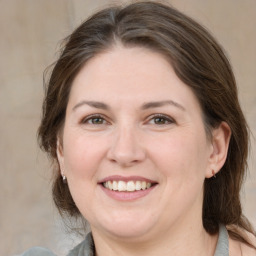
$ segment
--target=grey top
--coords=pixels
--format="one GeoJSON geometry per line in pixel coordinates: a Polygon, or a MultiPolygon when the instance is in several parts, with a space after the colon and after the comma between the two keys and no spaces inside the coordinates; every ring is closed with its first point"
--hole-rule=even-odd
{"type": "MultiPolygon", "coordinates": [[[[71,250],[67,256],[94,256],[95,254],[94,244],[91,233],[89,233],[86,237],[86,239],[78,245],[72,250],[71,250]]],[[[229,256],[229,248],[228,233],[225,226],[224,225],[220,225],[219,234],[219,236],[216,249],[214,256],[229,256]]],[[[57,255],[47,249],[38,247],[35,247],[30,249],[20,256],[55,256],[57,255]]]]}
{"type": "Polygon", "coordinates": [[[225,226],[224,225],[220,225],[219,228],[219,235],[217,244],[216,249],[214,256],[229,256],[229,243],[228,232],[225,226]]]}

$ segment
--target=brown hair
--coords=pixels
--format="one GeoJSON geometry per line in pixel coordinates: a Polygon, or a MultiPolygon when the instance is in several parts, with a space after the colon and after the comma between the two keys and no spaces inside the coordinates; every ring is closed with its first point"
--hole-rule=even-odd
{"type": "MultiPolygon", "coordinates": [[[[70,36],[65,39],[63,50],[53,69],[49,80],[46,86],[46,95],[43,106],[43,115],[39,132],[40,145],[52,158],[56,162],[55,177],[53,184],[53,199],[60,213],[75,217],[81,215],[73,200],[69,191],[68,185],[63,184],[56,155],[56,146],[57,136],[63,126],[65,119],[65,113],[73,80],[85,63],[94,56],[112,47],[117,41],[126,47],[139,46],[146,47],[160,53],[168,59],[173,67],[177,76],[193,90],[199,101],[203,110],[205,127],[208,135],[211,133],[211,129],[218,126],[224,120],[229,126],[232,133],[226,162],[216,178],[206,179],[204,186],[203,217],[203,225],[207,232],[214,234],[218,231],[219,222],[228,225],[235,225],[252,233],[254,232],[252,227],[242,213],[240,198],[240,191],[245,175],[247,167],[248,143],[248,128],[239,104],[235,79],[229,63],[221,47],[206,29],[190,18],[171,7],[164,4],[148,1],[135,3],[122,7],[110,7],[96,13],[78,27],[70,36]]],[[[248,243],[244,237],[237,231],[232,230],[231,236],[243,242],[248,243]]]]}

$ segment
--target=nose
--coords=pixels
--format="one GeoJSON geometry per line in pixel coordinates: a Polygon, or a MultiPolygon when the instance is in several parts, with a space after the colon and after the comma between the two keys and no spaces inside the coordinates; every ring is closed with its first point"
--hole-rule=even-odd
{"type": "Polygon", "coordinates": [[[145,151],[142,145],[142,141],[137,130],[133,127],[119,127],[115,132],[115,133],[112,138],[111,144],[109,148],[107,156],[109,160],[118,164],[121,166],[125,167],[129,167],[141,162],[145,159],[146,155],[145,151]]]}

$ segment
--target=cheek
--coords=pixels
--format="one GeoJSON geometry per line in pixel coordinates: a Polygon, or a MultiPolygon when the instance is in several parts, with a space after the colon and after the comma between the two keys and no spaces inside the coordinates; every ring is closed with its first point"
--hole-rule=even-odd
{"type": "Polygon", "coordinates": [[[66,134],[66,137],[64,139],[64,162],[65,170],[67,175],[68,185],[72,196],[78,208],[83,215],[87,217],[93,210],[91,206],[92,201],[95,196],[95,190],[97,187],[97,174],[103,153],[102,152],[103,148],[97,140],[92,140],[88,137],[82,136],[78,133],[73,132],[72,134],[66,134]]]}
{"type": "MultiPolygon", "coordinates": [[[[171,136],[161,143],[157,143],[154,151],[151,151],[151,156],[161,175],[161,181],[164,185],[163,188],[162,195],[169,195],[161,198],[159,200],[165,208],[163,209],[167,213],[171,212],[178,215],[182,212],[188,211],[189,207],[196,202],[202,203],[200,202],[202,195],[207,160],[206,153],[207,144],[203,137],[197,136],[190,132],[185,132],[181,134],[176,133],[175,136],[171,136]]],[[[168,220],[169,216],[166,217],[168,220]]]]}
{"type": "Polygon", "coordinates": [[[70,178],[72,177],[78,179],[89,177],[93,177],[97,169],[97,166],[103,156],[103,149],[104,151],[103,143],[97,140],[93,140],[89,137],[77,135],[78,134],[74,133],[69,135],[67,135],[64,143],[64,163],[67,173],[70,178]]]}
{"type": "Polygon", "coordinates": [[[206,169],[207,159],[207,146],[206,139],[202,136],[198,136],[199,133],[193,133],[190,131],[185,132],[183,131],[174,135],[166,136],[163,139],[159,138],[152,143],[155,145],[153,148],[151,142],[150,153],[150,157],[158,167],[158,168],[164,175],[164,177],[169,178],[173,181],[181,182],[181,180],[189,181],[199,178],[204,179],[204,174],[206,169]]]}

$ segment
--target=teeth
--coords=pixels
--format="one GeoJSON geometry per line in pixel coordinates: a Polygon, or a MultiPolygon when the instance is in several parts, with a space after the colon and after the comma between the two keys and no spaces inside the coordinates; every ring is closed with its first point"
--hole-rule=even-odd
{"type": "Polygon", "coordinates": [[[136,181],[135,187],[136,185],[136,190],[141,190],[142,186],[141,182],[140,181],[136,181]]]}
{"type": "Polygon", "coordinates": [[[133,181],[129,181],[126,185],[126,190],[129,191],[135,191],[136,189],[135,185],[133,181]]]}
{"type": "Polygon", "coordinates": [[[113,185],[109,180],[107,183],[106,181],[107,187],[108,188],[112,190],[113,189],[113,185]]]}
{"type": "Polygon", "coordinates": [[[145,181],[143,181],[141,187],[142,185],[142,190],[145,190],[147,185],[145,181]]]}
{"type": "Polygon", "coordinates": [[[118,182],[117,181],[113,181],[112,186],[113,184],[113,188],[111,189],[115,190],[118,190],[118,182]]]}
{"type": "Polygon", "coordinates": [[[118,184],[118,191],[126,191],[126,183],[123,181],[119,181],[118,184]]]}
{"type": "Polygon", "coordinates": [[[121,181],[106,181],[108,182],[104,182],[103,185],[105,188],[116,191],[126,191],[131,192],[148,189],[152,186],[152,183],[151,183],[144,181],[127,181],[129,182],[121,181]]]}

